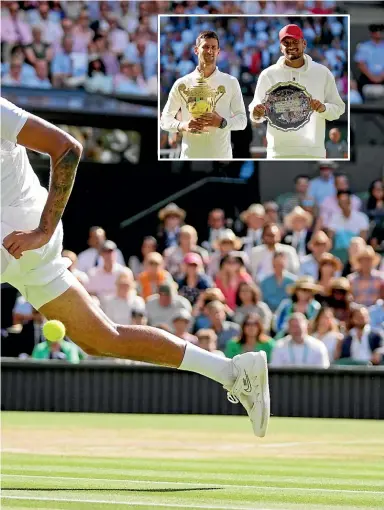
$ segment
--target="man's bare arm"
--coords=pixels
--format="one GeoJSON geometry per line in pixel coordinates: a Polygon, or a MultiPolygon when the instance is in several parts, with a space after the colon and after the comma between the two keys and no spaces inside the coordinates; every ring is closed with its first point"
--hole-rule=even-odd
{"type": "Polygon", "coordinates": [[[38,152],[48,154],[51,158],[51,168],[49,192],[46,204],[42,214],[39,227],[48,238],[52,236],[62,216],[71,193],[78,165],[82,152],[82,146],[73,137],[51,124],[37,117],[31,115],[18,135],[18,143],[28,148],[38,152]]]}

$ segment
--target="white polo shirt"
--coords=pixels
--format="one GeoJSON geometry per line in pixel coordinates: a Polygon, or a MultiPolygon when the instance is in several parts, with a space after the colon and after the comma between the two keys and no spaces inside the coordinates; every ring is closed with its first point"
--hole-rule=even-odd
{"type": "Polygon", "coordinates": [[[345,231],[355,235],[358,235],[361,231],[368,230],[369,226],[369,220],[367,216],[363,213],[358,211],[352,210],[350,216],[347,218],[340,212],[334,214],[329,222],[328,227],[331,230],[335,232],[341,231],[345,231]]]}
{"type": "Polygon", "coordinates": [[[292,366],[327,368],[329,367],[330,363],[327,349],[324,343],[314,337],[307,335],[302,344],[295,343],[290,335],[289,335],[279,340],[278,340],[273,350],[272,355],[271,366],[277,367],[292,366]]]}
{"type": "MultiPolygon", "coordinates": [[[[209,127],[206,134],[196,134],[183,132],[182,147],[180,159],[232,159],[231,130],[244,130],[247,124],[246,112],[239,82],[236,78],[217,69],[207,78],[208,85],[216,90],[220,86],[225,86],[225,94],[218,101],[215,109],[218,114],[227,120],[227,125],[224,129],[209,127]]],[[[182,121],[189,121],[192,117],[187,108],[186,103],[179,90],[179,85],[184,84],[189,88],[195,86],[200,75],[196,68],[194,71],[179,79],[175,82],[169,94],[168,100],[162,113],[160,124],[162,129],[169,132],[176,132],[180,121],[175,118],[180,109],[182,121]]]]}

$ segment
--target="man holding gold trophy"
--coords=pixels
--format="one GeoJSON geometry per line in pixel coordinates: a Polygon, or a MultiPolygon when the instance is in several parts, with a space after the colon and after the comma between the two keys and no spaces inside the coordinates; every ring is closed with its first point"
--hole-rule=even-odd
{"type": "Polygon", "coordinates": [[[180,159],[232,159],[231,130],[244,130],[247,124],[247,117],[239,82],[236,78],[220,71],[215,64],[220,51],[219,39],[216,33],[212,31],[204,31],[199,34],[194,51],[198,58],[198,66],[194,71],[177,80],[172,87],[161,117],[160,126],[165,131],[182,133],[182,147],[180,159]],[[181,110],[181,121],[175,118],[181,110]]]}
{"type": "Polygon", "coordinates": [[[258,123],[267,120],[267,159],[287,158],[292,159],[326,159],[325,140],[325,120],[332,121],[337,119],[345,112],[345,105],[338,92],[334,77],[329,69],[321,64],[314,62],[310,56],[305,54],[306,42],[299,26],[291,24],[284,27],[279,31],[280,48],[283,55],[276,63],[263,71],[258,78],[254,98],[249,107],[251,121],[258,123]]]}

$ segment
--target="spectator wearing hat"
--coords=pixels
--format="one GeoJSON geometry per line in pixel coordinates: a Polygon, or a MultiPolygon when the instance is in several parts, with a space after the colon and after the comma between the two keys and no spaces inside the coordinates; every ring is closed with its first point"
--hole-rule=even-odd
{"type": "Polygon", "coordinates": [[[89,280],[86,286],[89,293],[95,295],[100,299],[110,295],[114,294],[115,290],[116,281],[120,273],[127,271],[133,277],[131,270],[122,265],[117,262],[117,246],[112,240],[106,240],[101,248],[101,254],[103,261],[103,265],[90,269],[88,273],[89,280]]]}
{"type": "Polygon", "coordinates": [[[70,260],[71,264],[68,268],[68,269],[77,279],[83,286],[87,285],[89,281],[89,277],[88,276],[85,272],[81,271],[77,268],[77,256],[73,251],[67,250],[63,250],[62,255],[62,257],[64,257],[70,260]]]}
{"type": "Polygon", "coordinates": [[[325,199],[336,195],[336,190],[334,174],[334,170],[338,167],[336,163],[329,161],[323,161],[318,164],[320,175],[310,181],[308,192],[309,196],[313,197],[316,205],[320,207],[325,199]]]}
{"type": "Polygon", "coordinates": [[[108,296],[101,300],[101,306],[106,315],[117,324],[130,325],[132,321],[132,309],[139,310],[145,310],[145,301],[136,293],[135,283],[132,272],[127,268],[125,271],[119,274],[116,280],[116,289],[114,295],[108,296]]]}
{"type": "Polygon", "coordinates": [[[208,252],[212,252],[214,250],[213,245],[224,231],[226,230],[225,214],[223,210],[217,208],[210,211],[208,217],[208,231],[202,246],[208,250],[208,252]]]}
{"type": "Polygon", "coordinates": [[[327,307],[322,307],[310,327],[310,334],[315,338],[323,342],[327,349],[329,359],[332,364],[335,359],[335,356],[338,355],[340,345],[343,339],[343,335],[340,331],[339,325],[331,308],[327,307]]]}
{"type": "Polygon", "coordinates": [[[344,277],[339,277],[332,280],[328,289],[328,293],[323,302],[323,305],[330,307],[333,311],[337,320],[339,321],[341,329],[345,329],[346,325],[350,319],[351,309],[353,305],[353,296],[351,290],[351,285],[348,279],[344,277]]]}
{"type": "Polygon", "coordinates": [[[308,244],[311,238],[312,234],[311,228],[313,223],[313,216],[298,205],[284,219],[284,225],[287,230],[286,235],[282,238],[282,243],[293,247],[295,250],[300,260],[302,260],[309,252],[308,244]]]}
{"type": "MultiPolygon", "coordinates": [[[[328,228],[328,227],[333,216],[341,213],[341,209],[339,205],[337,195],[335,195],[326,197],[321,205],[320,210],[321,219],[323,228],[328,228]]],[[[335,184],[336,192],[349,191],[350,187],[348,176],[345,174],[338,174],[335,178],[335,184]]],[[[361,202],[360,198],[353,194],[351,194],[351,209],[354,211],[359,211],[361,208],[361,202]]]]}
{"type": "Polygon", "coordinates": [[[265,221],[265,211],[264,207],[260,204],[253,204],[248,207],[249,208],[241,213],[240,218],[246,227],[243,233],[244,237],[242,238],[243,244],[243,250],[249,257],[253,247],[258,246],[262,244],[262,234],[263,228],[265,221]]]}
{"type": "Polygon", "coordinates": [[[215,354],[220,355],[224,357],[224,353],[217,348],[217,336],[214,330],[210,329],[200,329],[196,334],[198,341],[198,346],[202,349],[215,354]]]}
{"type": "Polygon", "coordinates": [[[140,273],[144,270],[144,261],[146,257],[149,253],[157,252],[157,240],[152,236],[146,236],[143,240],[140,250],[139,256],[134,255],[129,258],[128,265],[132,271],[135,278],[137,278],[140,273]]]}
{"type": "Polygon", "coordinates": [[[301,174],[295,177],[295,192],[284,200],[282,204],[282,214],[284,218],[287,215],[296,207],[300,206],[306,210],[309,208],[313,211],[314,203],[314,199],[310,197],[308,192],[309,188],[309,176],[301,174]]]}
{"type": "Polygon", "coordinates": [[[356,258],[357,254],[364,250],[367,245],[366,241],[362,238],[358,236],[351,238],[350,244],[348,248],[348,258],[345,264],[344,263],[344,268],[341,276],[347,277],[350,274],[356,271],[357,268],[356,263],[356,258]]]}
{"type": "Polygon", "coordinates": [[[264,333],[264,328],[262,319],[256,313],[250,313],[245,316],[241,326],[242,327],[239,338],[231,339],[228,343],[224,354],[229,358],[233,358],[234,356],[248,352],[255,352],[262,351],[266,352],[268,362],[270,362],[272,352],[275,342],[273,339],[264,333]]]}
{"type": "Polygon", "coordinates": [[[318,279],[319,273],[319,262],[323,254],[328,252],[331,249],[332,245],[331,241],[325,232],[321,231],[317,231],[312,237],[308,244],[308,248],[311,253],[303,258],[301,262],[299,274],[302,276],[310,276],[316,280],[318,279]]]}
{"type": "Polygon", "coordinates": [[[166,270],[167,269],[176,281],[183,276],[183,262],[186,255],[190,253],[197,253],[203,263],[208,263],[208,252],[203,248],[197,245],[198,237],[196,229],[190,225],[183,225],[180,229],[178,239],[178,245],[169,247],[163,253],[166,270]]]}
{"type": "Polygon", "coordinates": [[[288,330],[288,335],[276,342],[272,354],[271,367],[309,367],[328,368],[330,364],[327,349],[324,343],[308,334],[308,319],[304,314],[296,312],[289,317],[287,326],[288,330]]]}
{"type": "Polygon", "coordinates": [[[188,332],[191,324],[192,316],[188,310],[184,309],[179,309],[175,314],[172,319],[173,329],[174,334],[178,337],[184,340],[192,343],[196,345],[198,341],[197,337],[188,332]]]}
{"type": "Polygon", "coordinates": [[[236,304],[235,313],[232,320],[240,325],[244,320],[245,316],[251,313],[257,314],[262,320],[264,331],[269,331],[271,326],[272,314],[268,305],[262,301],[262,297],[261,292],[258,286],[252,282],[241,282],[237,290],[236,297],[236,304]]]}
{"type": "MultiPolygon", "coordinates": [[[[103,264],[103,259],[100,253],[100,251],[106,239],[106,234],[104,229],[99,226],[92,226],[89,231],[88,241],[87,241],[89,248],[83,251],[78,254],[77,269],[86,273],[92,268],[103,264]]],[[[125,262],[122,254],[120,250],[116,249],[117,262],[121,265],[125,266],[125,262]]]]}
{"type": "Polygon", "coordinates": [[[180,228],[186,216],[186,212],[175,204],[171,203],[159,211],[158,217],[162,223],[157,236],[158,246],[159,253],[161,253],[167,248],[173,246],[177,246],[180,228]]]}
{"type": "Polygon", "coordinates": [[[162,255],[157,252],[149,252],[144,261],[144,271],[139,274],[137,279],[138,283],[138,294],[146,301],[152,294],[157,294],[159,286],[166,283],[172,284],[173,280],[169,272],[164,269],[164,261],[162,255]]]}
{"type": "Polygon", "coordinates": [[[282,252],[286,255],[287,263],[287,269],[290,273],[297,274],[299,270],[299,260],[296,252],[293,247],[287,245],[281,244],[281,234],[278,225],[270,222],[263,227],[263,244],[252,249],[251,254],[251,266],[253,279],[256,281],[261,281],[265,278],[273,273],[273,256],[276,251],[282,252]]]}
{"type": "Polygon", "coordinates": [[[183,265],[185,268],[185,274],[181,278],[177,280],[178,286],[178,293],[188,299],[192,306],[195,304],[200,294],[205,290],[214,286],[211,278],[205,274],[201,257],[199,254],[191,252],[186,254],[184,258],[183,265]]]}
{"type": "Polygon", "coordinates": [[[340,276],[343,266],[340,260],[336,257],[330,253],[325,253],[320,257],[319,264],[319,272],[317,280],[317,283],[321,286],[322,290],[320,294],[316,295],[316,299],[322,302],[324,296],[328,295],[328,290],[330,287],[332,280],[337,277],[340,276]]]}
{"type": "Polygon", "coordinates": [[[280,221],[279,209],[279,205],[276,202],[272,201],[268,201],[263,204],[263,206],[265,210],[265,224],[268,223],[276,223],[280,230],[282,234],[284,230],[282,225],[280,221]]]}
{"type": "Polygon", "coordinates": [[[229,341],[233,338],[239,336],[241,328],[238,324],[226,320],[226,308],[224,304],[219,301],[211,301],[206,306],[206,311],[209,322],[208,326],[215,331],[218,339],[218,349],[224,352],[229,341]]]}
{"type": "Polygon", "coordinates": [[[263,298],[267,306],[274,312],[275,312],[281,302],[289,297],[287,290],[287,288],[295,282],[297,278],[297,276],[287,271],[287,259],[285,253],[279,251],[275,251],[273,257],[273,273],[262,280],[260,286],[263,298]]]}
{"type": "Polygon", "coordinates": [[[236,296],[239,285],[243,282],[249,283],[252,282],[251,276],[247,273],[242,252],[237,252],[233,251],[223,256],[220,262],[220,268],[215,279],[215,285],[222,291],[226,301],[226,303],[233,311],[236,307],[236,296]]]}
{"type": "MultiPolygon", "coordinates": [[[[207,270],[207,274],[212,278],[215,278],[220,268],[220,261],[224,256],[232,251],[239,251],[242,246],[242,242],[240,238],[236,236],[234,232],[230,229],[226,229],[220,233],[216,241],[214,241],[212,246],[216,252],[211,255],[207,270]]],[[[248,262],[247,256],[245,259],[245,263],[247,266],[248,262]]]]}
{"type": "Polygon", "coordinates": [[[177,295],[176,284],[174,283],[163,283],[159,285],[158,292],[156,294],[149,296],[146,302],[146,309],[148,316],[148,321],[149,325],[165,324],[171,329],[173,325],[173,318],[180,309],[184,309],[191,313],[192,309],[190,302],[185,297],[177,295]]]}
{"type": "Polygon", "coordinates": [[[276,338],[281,338],[287,331],[288,320],[291,315],[296,312],[303,314],[308,320],[314,320],[321,307],[320,303],[315,299],[315,295],[321,292],[322,288],[310,277],[299,277],[296,282],[287,288],[287,291],[292,297],[281,302],[275,313],[273,328],[277,333],[276,338]]]}
{"type": "Polygon", "coordinates": [[[361,93],[365,93],[363,89],[365,85],[380,85],[384,84],[384,43],[382,36],[384,29],[384,24],[369,24],[370,40],[361,43],[357,46],[357,50],[355,56],[355,60],[361,74],[358,80],[359,89],[361,93]]]}
{"type": "Polygon", "coordinates": [[[367,216],[363,213],[352,209],[351,202],[351,193],[348,191],[339,191],[337,194],[337,199],[341,212],[334,214],[329,224],[328,231],[329,235],[333,241],[333,253],[339,257],[343,262],[346,261],[348,253],[348,249],[351,239],[356,236],[360,236],[366,241],[369,227],[369,221],[367,216]]]}
{"type": "Polygon", "coordinates": [[[352,308],[348,329],[348,333],[345,337],[341,345],[339,356],[340,360],[348,360],[354,364],[368,364],[379,365],[383,359],[382,350],[384,344],[382,332],[377,332],[373,331],[369,323],[370,319],[368,311],[365,306],[356,306],[352,308]]]}
{"type": "Polygon", "coordinates": [[[381,256],[375,252],[371,246],[366,246],[362,251],[357,254],[356,259],[356,271],[348,276],[348,280],[350,281],[352,293],[354,297],[354,301],[357,303],[368,307],[375,304],[377,300],[384,297],[384,274],[376,269],[375,268],[380,264],[381,256]]]}

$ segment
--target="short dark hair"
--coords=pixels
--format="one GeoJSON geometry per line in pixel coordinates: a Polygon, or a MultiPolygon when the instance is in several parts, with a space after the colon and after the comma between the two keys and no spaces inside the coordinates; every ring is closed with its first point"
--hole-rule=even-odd
{"type": "Polygon", "coordinates": [[[196,46],[199,46],[202,40],[209,39],[216,39],[218,43],[218,47],[220,47],[219,37],[218,36],[216,32],[212,31],[201,31],[196,40],[196,46]]]}
{"type": "Polygon", "coordinates": [[[347,190],[343,190],[345,191],[338,191],[337,194],[337,198],[338,198],[342,195],[348,195],[350,198],[352,194],[351,191],[347,190]]]}
{"type": "Polygon", "coordinates": [[[304,174],[299,174],[301,175],[297,175],[294,180],[295,184],[301,179],[311,180],[309,176],[304,174]]]}

